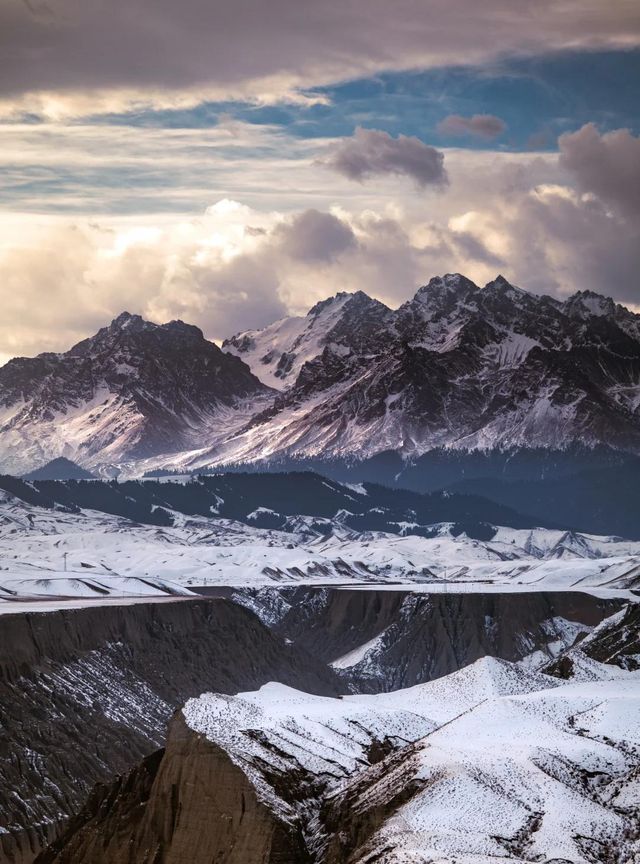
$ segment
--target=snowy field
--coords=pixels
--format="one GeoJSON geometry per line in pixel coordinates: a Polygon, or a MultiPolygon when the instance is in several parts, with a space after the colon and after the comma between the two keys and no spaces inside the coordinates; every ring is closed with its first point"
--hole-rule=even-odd
{"type": "Polygon", "coordinates": [[[322,843],[322,824],[315,816],[326,803],[339,808],[342,798],[348,801],[347,812],[357,814],[373,806],[383,809],[405,787],[409,800],[397,809],[389,805],[387,817],[371,842],[371,859],[416,862],[455,860],[459,864],[487,864],[498,861],[558,861],[588,864],[597,860],[638,861],[640,846],[632,833],[640,790],[640,673],[600,664],[574,651],[575,677],[568,682],[490,656],[436,681],[389,693],[331,698],[311,696],[274,683],[236,697],[208,694],[188,701],[182,712],[189,726],[223,747],[250,779],[261,798],[284,820],[303,823],[309,844],[322,843]],[[303,785],[299,796],[283,801],[270,781],[272,773],[298,775],[319,777],[325,785],[318,797],[305,797],[303,785]],[[373,742],[385,740],[395,751],[384,763],[368,764],[367,753],[373,742]],[[383,850],[390,858],[375,858],[383,850]]]}
{"type": "Polygon", "coordinates": [[[90,511],[77,515],[35,507],[5,495],[0,503],[0,611],[17,611],[17,600],[31,600],[48,604],[79,600],[127,602],[136,598],[183,596],[200,587],[257,587],[301,584],[391,587],[406,586],[417,591],[585,590],[603,595],[625,595],[640,584],[640,542],[542,529],[526,530],[499,528],[491,541],[474,540],[463,534],[454,538],[449,523],[437,525],[437,536],[428,538],[372,532],[355,533],[336,521],[329,536],[314,532],[302,516],[294,533],[252,527],[239,522],[174,514],[175,527],[139,525],[123,518],[90,511]]]}

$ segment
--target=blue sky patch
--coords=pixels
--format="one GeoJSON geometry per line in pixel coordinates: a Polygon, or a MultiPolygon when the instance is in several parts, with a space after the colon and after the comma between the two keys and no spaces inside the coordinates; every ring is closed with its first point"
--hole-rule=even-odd
{"type": "Polygon", "coordinates": [[[223,115],[254,124],[280,126],[292,135],[304,138],[348,136],[359,125],[398,134],[414,135],[436,146],[460,146],[478,149],[498,147],[508,151],[555,150],[558,135],[594,121],[601,131],[624,127],[637,134],[640,130],[637,108],[637,82],[640,78],[640,51],[578,52],[512,59],[490,67],[448,67],[415,72],[394,72],[316,89],[310,95],[326,96],[330,104],[257,106],[238,101],[203,104],[188,110],[145,111],[134,115],[106,115],[95,119],[100,122],[171,128],[203,128],[215,126],[223,115]],[[490,139],[471,134],[449,134],[438,125],[451,114],[467,117],[484,114],[498,116],[506,125],[505,132],[490,139]]]}

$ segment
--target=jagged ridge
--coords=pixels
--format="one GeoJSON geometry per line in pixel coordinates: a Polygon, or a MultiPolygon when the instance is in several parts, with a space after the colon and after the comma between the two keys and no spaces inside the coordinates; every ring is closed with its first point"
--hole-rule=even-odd
{"type": "Polygon", "coordinates": [[[57,456],[72,458],[85,468],[122,468],[132,473],[163,466],[189,468],[287,458],[364,458],[389,450],[411,458],[438,448],[466,450],[535,447],[565,449],[577,442],[590,447],[602,444],[640,454],[640,317],[605,297],[581,291],[564,301],[526,293],[500,276],[482,289],[458,273],[433,279],[395,311],[362,293],[340,293],[315,305],[306,316],[286,318],[262,330],[244,332],[224,342],[222,350],[203,338],[201,331],[179,321],[157,326],[127,313],[66,353],[13,360],[0,370],[0,446],[3,470],[24,471],[57,456]]]}

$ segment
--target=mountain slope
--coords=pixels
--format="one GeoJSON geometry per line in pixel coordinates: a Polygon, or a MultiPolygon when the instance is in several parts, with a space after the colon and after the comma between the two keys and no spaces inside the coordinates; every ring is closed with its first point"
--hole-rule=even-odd
{"type": "Polygon", "coordinates": [[[156,325],[124,312],[107,327],[62,354],[42,354],[35,358],[15,358],[0,369],[0,463],[4,469],[20,473],[53,457],[64,456],[86,466],[114,464],[126,459],[140,459],[160,453],[169,453],[195,446],[203,435],[209,442],[228,428],[226,417],[243,399],[259,397],[269,392],[242,362],[205,339],[199,329],[179,321],[156,325]]]}
{"type": "Polygon", "coordinates": [[[95,479],[94,475],[64,457],[58,457],[25,475],[24,479],[28,481],[43,480],[82,480],[95,479]]]}
{"type": "MultiPolygon", "coordinates": [[[[433,279],[395,312],[378,312],[380,325],[372,328],[370,313],[355,337],[352,328],[329,328],[322,340],[316,333],[313,353],[306,342],[302,367],[270,409],[255,417],[244,431],[207,456],[218,462],[276,456],[366,457],[387,449],[412,457],[437,447],[477,449],[533,447],[565,448],[579,440],[590,446],[602,443],[637,451],[640,447],[640,317],[598,295],[582,291],[565,301],[533,295],[512,286],[501,276],[481,289],[459,274],[433,279]]],[[[260,343],[262,333],[234,337],[227,345],[249,362],[258,376],[262,368],[249,347],[260,343]]],[[[298,342],[279,340],[278,348],[295,369],[298,342]]],[[[336,296],[323,308],[346,308],[343,295],[336,296]]],[[[269,361],[276,365],[281,361],[274,355],[269,361]]]]}
{"type": "Polygon", "coordinates": [[[585,531],[609,532],[628,537],[640,538],[640,532],[637,515],[640,510],[640,463],[636,460],[626,460],[623,464],[600,467],[595,460],[595,467],[566,476],[555,476],[551,474],[540,479],[529,480],[525,483],[512,479],[508,474],[506,478],[484,477],[465,480],[452,484],[448,488],[451,494],[483,495],[491,500],[526,513],[535,514],[544,513],[548,519],[565,518],[570,512],[572,521],[585,531]]]}
{"type": "Polygon", "coordinates": [[[310,472],[264,474],[235,473],[193,477],[188,483],[152,480],[119,482],[35,480],[28,483],[9,476],[0,476],[0,489],[29,503],[75,511],[80,508],[109,513],[148,524],[169,525],[183,521],[176,514],[239,520],[252,526],[297,531],[296,518],[309,519],[307,528],[320,534],[329,532],[333,521],[338,525],[355,531],[380,530],[398,534],[417,534],[430,537],[435,533],[434,524],[451,523],[452,532],[487,539],[494,534],[490,523],[530,529],[535,524],[550,528],[573,527],[562,524],[522,517],[515,511],[477,496],[439,493],[423,494],[371,484],[344,485],[310,472]]]}
{"type": "Polygon", "coordinates": [[[186,470],[262,462],[309,459],[357,461],[386,454],[414,461],[435,450],[460,453],[531,449],[566,451],[576,446],[607,447],[640,454],[640,317],[603,296],[581,291],[564,301],[527,293],[499,277],[482,289],[458,273],[433,279],[395,311],[362,293],[338,294],[314,306],[306,316],[286,318],[264,329],[237,334],[218,348],[197,329],[178,321],[158,326],[126,313],[66,353],[12,360],[0,370],[0,469],[21,473],[62,455],[91,470],[136,474],[159,468],[186,470]]]}
{"type": "Polygon", "coordinates": [[[261,330],[244,332],[223,342],[223,349],[243,359],[263,382],[279,390],[285,389],[295,382],[305,364],[311,362],[325,351],[344,355],[348,351],[365,352],[373,341],[384,338],[384,331],[393,325],[394,312],[383,304],[360,291],[353,294],[342,292],[315,305],[306,316],[285,318],[261,330]]]}
{"type": "Polygon", "coordinates": [[[339,693],[339,683],[328,669],[298,648],[295,652],[246,610],[226,600],[201,598],[173,603],[103,606],[47,612],[10,613],[3,617],[0,633],[0,700],[2,705],[3,757],[0,761],[0,860],[5,864],[31,863],[38,849],[83,804],[95,781],[108,782],[115,773],[125,771],[163,744],[167,721],[186,699],[210,688],[229,693],[262,685],[273,678],[320,693],[339,693]]]}

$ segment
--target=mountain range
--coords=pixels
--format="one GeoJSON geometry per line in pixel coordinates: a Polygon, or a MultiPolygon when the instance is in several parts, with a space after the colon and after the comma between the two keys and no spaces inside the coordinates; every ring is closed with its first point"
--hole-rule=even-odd
{"type": "Polygon", "coordinates": [[[363,293],[340,293],[315,305],[306,316],[285,318],[263,329],[239,333],[217,347],[196,327],[178,321],[157,325],[125,312],[96,334],[64,352],[14,359],[0,369],[0,470],[22,474],[62,456],[99,475],[136,474],[159,469],[186,471],[203,468],[312,460],[356,462],[393,453],[402,466],[439,451],[447,454],[502,453],[532,449],[563,453],[578,445],[588,450],[603,446],[619,452],[640,453],[640,316],[604,297],[584,290],[563,301],[522,291],[500,276],[482,288],[458,274],[434,278],[395,311],[363,293]]]}

